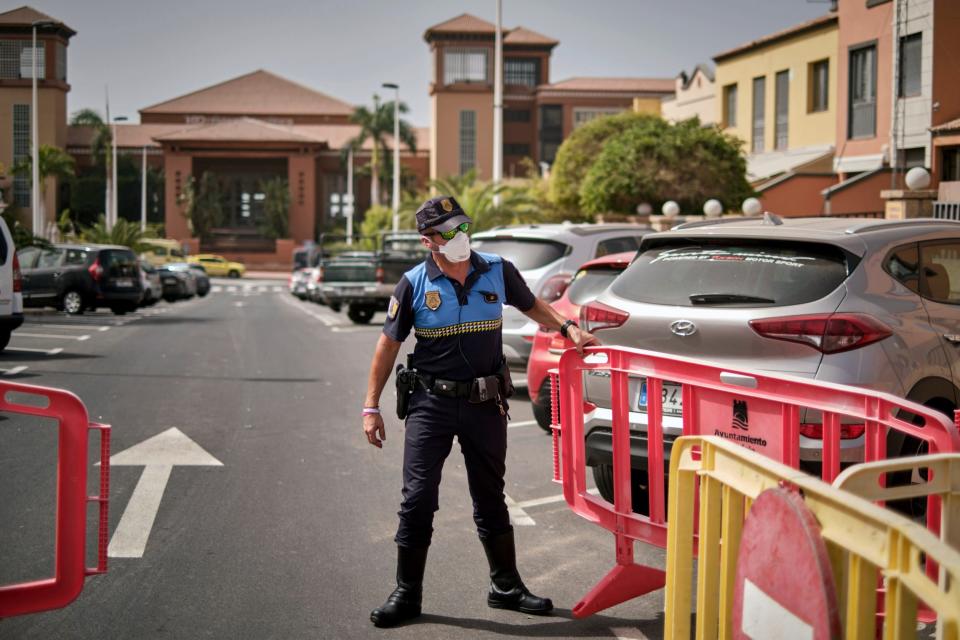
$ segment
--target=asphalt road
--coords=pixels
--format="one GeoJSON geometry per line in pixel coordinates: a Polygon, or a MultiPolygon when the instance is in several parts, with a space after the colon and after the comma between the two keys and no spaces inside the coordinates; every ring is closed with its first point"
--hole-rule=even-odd
{"type": "MultiPolygon", "coordinates": [[[[111,549],[131,557],[110,557],[109,574],[88,578],[82,595],[65,609],[0,621],[0,638],[278,638],[628,638],[662,636],[662,593],[650,594],[583,620],[573,620],[569,610],[614,564],[613,536],[574,515],[560,498],[560,487],[551,481],[551,440],[533,423],[529,403],[521,396],[512,403],[506,490],[512,502],[521,572],[533,592],[554,598],[556,615],[544,619],[486,607],[487,567],[474,527],[462,458],[456,446],[447,460],[424,588],[424,616],[393,631],[374,629],[367,616],[392,590],[395,567],[395,533],[401,486],[402,423],[388,416],[386,448],[379,451],[365,442],[358,417],[380,316],[368,327],[351,325],[344,315],[291,297],[280,282],[218,281],[208,298],[158,306],[121,318],[103,312],[72,319],[53,312],[31,314],[6,351],[0,355],[0,379],[68,389],[84,400],[92,420],[112,424],[111,549]],[[144,524],[150,501],[158,502],[155,520],[144,524]]],[[[47,420],[0,415],[0,584],[44,577],[52,573],[56,430],[47,420]]],[[[640,557],[662,567],[663,552],[644,548],[640,557]]],[[[91,494],[98,473],[91,458],[91,494]]]]}

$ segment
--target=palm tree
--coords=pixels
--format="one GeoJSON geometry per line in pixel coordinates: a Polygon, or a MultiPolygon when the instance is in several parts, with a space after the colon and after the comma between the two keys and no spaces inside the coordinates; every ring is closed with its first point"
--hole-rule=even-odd
{"type": "MultiPolygon", "coordinates": [[[[370,167],[371,175],[371,205],[380,204],[379,183],[381,179],[379,158],[381,153],[385,154],[388,150],[387,137],[392,135],[394,127],[394,105],[392,101],[380,105],[379,96],[374,94],[374,106],[372,111],[365,106],[357,107],[351,117],[351,122],[360,125],[360,131],[357,136],[348,142],[348,149],[359,150],[369,138],[373,141],[370,167]]],[[[410,124],[401,118],[399,124],[400,142],[404,144],[412,151],[416,152],[416,138],[414,130],[410,124]]],[[[408,113],[408,107],[402,101],[398,106],[399,113],[408,113]]]]}
{"type": "Polygon", "coordinates": [[[84,108],[73,113],[70,122],[71,126],[84,126],[92,128],[94,132],[90,147],[95,162],[109,169],[111,141],[112,136],[110,128],[98,112],[92,109],[84,108]]]}
{"type": "MultiPolygon", "coordinates": [[[[38,173],[40,184],[40,208],[41,220],[45,220],[45,201],[47,178],[52,177],[59,179],[65,179],[74,176],[74,159],[62,149],[49,145],[41,145],[38,152],[38,173]]],[[[14,174],[28,177],[32,185],[32,154],[27,156],[12,169],[14,174]]],[[[40,235],[43,230],[34,230],[35,234],[40,235]]]]}
{"type": "Polygon", "coordinates": [[[440,194],[453,196],[464,210],[473,219],[473,230],[478,231],[488,229],[499,225],[517,222],[536,222],[539,218],[538,208],[527,190],[521,186],[515,187],[506,183],[496,185],[492,182],[485,182],[476,180],[476,170],[473,169],[464,174],[431,181],[431,186],[440,194]],[[498,207],[493,200],[496,195],[500,195],[500,203],[498,207]]]}

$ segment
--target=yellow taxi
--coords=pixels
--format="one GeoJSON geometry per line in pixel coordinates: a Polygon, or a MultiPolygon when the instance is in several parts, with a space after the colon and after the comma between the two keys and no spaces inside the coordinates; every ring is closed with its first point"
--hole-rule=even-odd
{"type": "Polygon", "coordinates": [[[230,261],[221,256],[212,254],[198,254],[189,257],[187,261],[191,264],[196,264],[202,266],[209,276],[226,276],[232,278],[238,278],[243,276],[245,272],[245,266],[241,263],[230,261]]]}

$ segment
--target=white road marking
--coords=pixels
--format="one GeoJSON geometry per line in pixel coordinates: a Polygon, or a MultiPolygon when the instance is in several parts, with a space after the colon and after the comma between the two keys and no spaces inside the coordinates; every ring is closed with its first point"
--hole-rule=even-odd
{"type": "Polygon", "coordinates": [[[237,291],[239,287],[235,286],[228,286],[227,288],[226,286],[226,291],[232,293],[237,291]]]}
{"type": "Polygon", "coordinates": [[[73,335],[45,334],[40,334],[20,332],[17,332],[12,335],[15,337],[44,338],[83,341],[87,340],[91,337],[88,335],[75,336],[73,335]]]}
{"type": "Polygon", "coordinates": [[[211,287],[211,292],[213,293],[217,293],[223,291],[223,287],[219,285],[215,285],[211,287]]]}
{"type": "Polygon", "coordinates": [[[527,421],[511,422],[508,423],[508,428],[513,428],[533,426],[538,424],[536,420],[525,420],[527,421]]]}
{"type": "MultiPolygon", "coordinates": [[[[565,500],[563,493],[557,495],[523,501],[517,504],[517,506],[522,509],[560,502],[565,500]]],[[[599,490],[595,489],[588,489],[588,493],[594,495],[599,495],[599,490]]]]}
{"type": "Polygon", "coordinates": [[[40,324],[39,326],[46,328],[71,329],[85,331],[91,330],[95,327],[97,331],[103,332],[108,331],[112,326],[101,326],[90,324],[85,325],[83,324],[76,325],[62,324],[40,324]]]}
{"type": "Polygon", "coordinates": [[[10,347],[6,347],[6,351],[24,352],[35,353],[42,353],[48,355],[55,355],[60,353],[64,350],[61,348],[56,348],[48,350],[44,349],[23,348],[19,347],[10,347]]]}
{"type": "Polygon", "coordinates": [[[782,640],[811,640],[815,637],[813,627],[772,598],[750,580],[745,578],[742,605],[742,631],[747,637],[758,640],[766,638],[778,638],[782,640]]]}
{"type": "Polygon", "coordinates": [[[283,286],[276,285],[278,286],[273,286],[272,289],[273,292],[281,292],[285,289],[284,288],[283,286]]]}
{"type": "Polygon", "coordinates": [[[242,302],[235,302],[234,305],[239,308],[244,306],[244,303],[242,302]]]}
{"type": "Polygon", "coordinates": [[[520,505],[513,500],[509,495],[504,494],[506,505],[507,505],[511,523],[515,526],[534,526],[536,523],[523,509],[520,505]]]}
{"type": "Polygon", "coordinates": [[[3,375],[8,376],[12,376],[17,374],[27,369],[29,367],[21,365],[21,366],[14,367],[10,369],[5,369],[3,375]]]}
{"type": "Polygon", "coordinates": [[[329,318],[324,315],[315,312],[305,307],[300,305],[286,297],[282,297],[281,299],[290,306],[301,311],[317,320],[321,322],[326,326],[333,326],[337,324],[336,320],[329,318]]]}
{"type": "Polygon", "coordinates": [[[173,466],[223,466],[223,464],[174,427],[111,457],[111,466],[145,466],[144,470],[108,546],[108,557],[138,558],[142,557],[164,493],[165,487],[169,479],[173,466]]]}

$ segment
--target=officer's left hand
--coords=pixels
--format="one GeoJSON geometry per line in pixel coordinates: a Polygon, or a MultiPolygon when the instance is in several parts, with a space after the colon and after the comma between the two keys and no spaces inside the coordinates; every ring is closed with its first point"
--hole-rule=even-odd
{"type": "Polygon", "coordinates": [[[582,355],[584,347],[600,345],[600,341],[594,336],[581,328],[574,326],[570,326],[567,331],[568,338],[574,345],[578,353],[582,355]]]}

